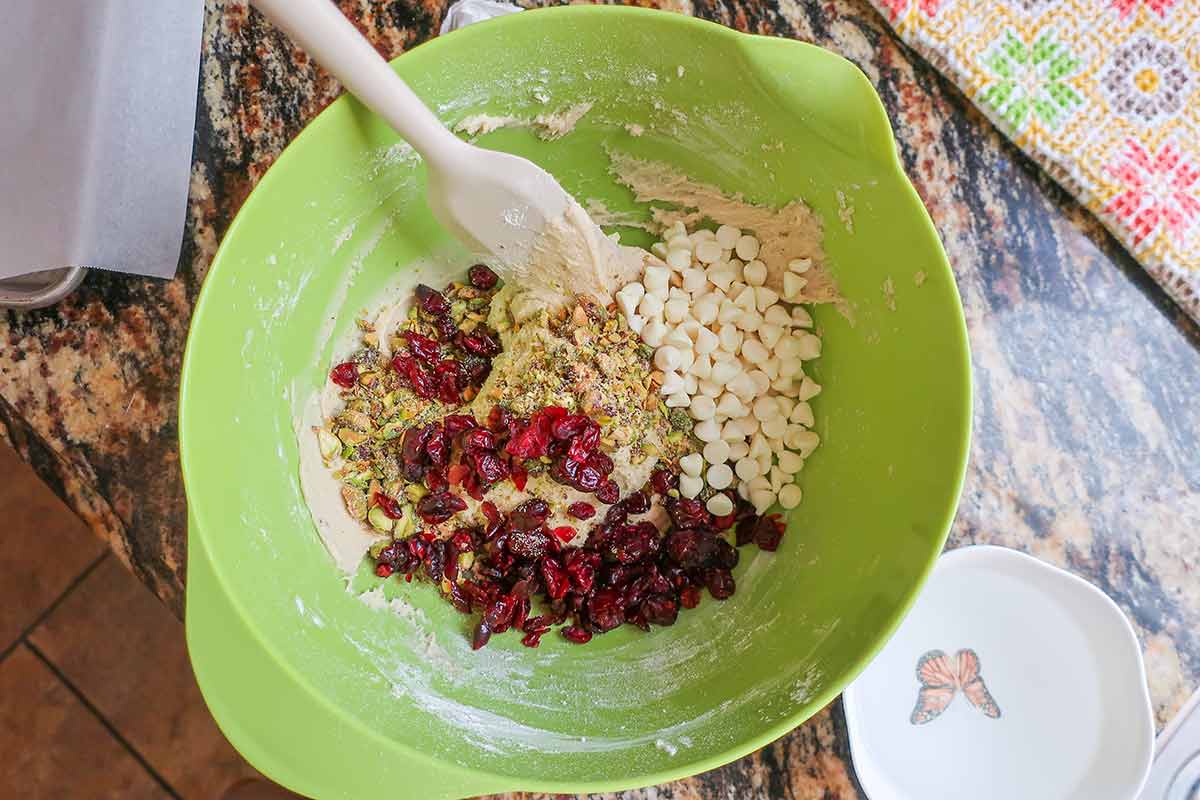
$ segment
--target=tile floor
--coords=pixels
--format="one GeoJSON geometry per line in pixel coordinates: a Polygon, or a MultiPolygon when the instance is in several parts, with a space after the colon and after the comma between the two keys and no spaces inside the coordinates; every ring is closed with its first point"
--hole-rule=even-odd
{"type": "Polygon", "coordinates": [[[0,632],[0,798],[193,798],[218,800],[236,782],[258,775],[224,739],[208,712],[193,678],[185,649],[183,625],[127,571],[98,539],[42,484],[6,444],[0,446],[0,632]]]}

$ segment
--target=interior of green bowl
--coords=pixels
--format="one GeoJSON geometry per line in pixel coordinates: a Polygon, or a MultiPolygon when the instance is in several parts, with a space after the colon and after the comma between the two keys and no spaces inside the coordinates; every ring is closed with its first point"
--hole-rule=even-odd
{"type": "MultiPolygon", "coordinates": [[[[334,763],[291,763],[285,781],[307,792],[357,796],[399,763],[422,764],[432,778],[422,797],[508,788],[580,791],[648,784],[710,768],[764,745],[822,707],[856,674],[897,624],[943,544],[959,492],[968,439],[970,388],[964,324],[954,282],[926,213],[897,165],[886,117],[866,78],[849,63],[823,50],[789,41],[746,36],[679,16],[630,9],[570,8],[518,14],[453,33],[402,56],[395,67],[449,123],[480,111],[528,116],[586,100],[595,104],[570,136],[544,143],[525,130],[498,130],[480,143],[527,156],[547,168],[577,197],[601,199],[612,209],[645,211],[609,175],[606,148],[661,160],[755,202],[779,205],[800,196],[825,220],[827,252],[853,320],[826,306],[813,314],[824,335],[824,355],[805,367],[826,390],[812,402],[823,443],[799,476],[805,497],[777,554],[744,550],[736,595],[724,603],[707,600],[673,626],[647,635],[627,625],[582,647],[548,636],[538,649],[523,648],[516,636],[498,636],[480,653],[468,647],[468,622],[425,585],[388,582],[388,595],[402,595],[404,614],[370,609],[348,591],[319,540],[297,481],[296,409],[325,379],[334,339],[415,259],[453,247],[424,208],[424,168],[391,131],[350,99],[334,103],[289,147],[249,198],[220,248],[196,310],[183,376],[180,437],[190,507],[195,581],[189,583],[189,637],[202,686],[227,733],[250,759],[272,773],[272,725],[254,737],[236,734],[255,721],[278,719],[278,742],[325,743],[334,763]],[[259,646],[305,701],[288,703],[255,691],[228,703],[237,666],[259,646]],[[237,647],[192,629],[192,616],[221,606],[247,635],[237,647]],[[839,217],[840,195],[853,211],[853,233],[839,217]],[[626,122],[646,127],[641,137],[625,132],[626,122]]],[[[622,231],[625,242],[645,243],[637,231],[622,231]]]]}

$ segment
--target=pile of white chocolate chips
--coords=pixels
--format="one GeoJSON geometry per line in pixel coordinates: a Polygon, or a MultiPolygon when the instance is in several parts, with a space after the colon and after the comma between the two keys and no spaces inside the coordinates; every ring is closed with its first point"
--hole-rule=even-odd
{"type": "MultiPolygon", "coordinates": [[[[791,260],[782,279],[783,297],[766,286],[767,266],[758,259],[760,241],[729,225],[689,232],[677,221],[651,249],[666,265],[647,265],[640,282],[630,283],[617,292],[616,300],[630,327],[654,350],[655,379],[668,407],[686,409],[695,422],[693,433],[704,445],[702,453],[681,458],[680,493],[692,499],[703,493],[705,484],[717,491],[732,486],[762,514],[777,501],[787,510],[798,505],[803,494],[793,480],[819,443],[809,402],[822,388],[803,372],[803,362],[819,357],[822,347],[808,310],[790,301],[802,296],[811,262],[807,259],[791,260]]],[[[707,509],[718,517],[732,512],[732,501],[719,492],[708,500],[707,509]]]]}

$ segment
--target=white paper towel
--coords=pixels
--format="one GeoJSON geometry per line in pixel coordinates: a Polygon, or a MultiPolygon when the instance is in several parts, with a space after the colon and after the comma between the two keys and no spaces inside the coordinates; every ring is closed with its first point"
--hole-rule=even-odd
{"type": "Polygon", "coordinates": [[[0,26],[0,79],[4,84],[5,109],[0,122],[0,279],[56,267],[83,265],[143,275],[171,277],[176,271],[185,219],[195,119],[204,0],[3,0],[4,24],[0,26]]]}

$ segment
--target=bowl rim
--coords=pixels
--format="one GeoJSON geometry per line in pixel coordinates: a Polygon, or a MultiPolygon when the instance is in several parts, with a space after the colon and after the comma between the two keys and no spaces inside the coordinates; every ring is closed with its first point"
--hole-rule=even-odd
{"type": "MultiPolygon", "coordinates": [[[[958,391],[965,411],[958,437],[962,443],[948,483],[953,499],[937,524],[942,534],[906,595],[896,604],[871,644],[837,678],[787,716],[747,738],[710,755],[692,760],[672,760],[672,767],[627,776],[562,782],[534,777],[518,781],[510,775],[451,763],[381,734],[327,700],[308,679],[270,648],[242,599],[233,591],[205,536],[205,504],[190,499],[205,494],[195,473],[189,478],[192,453],[202,447],[200,434],[188,436],[189,397],[193,394],[192,365],[198,345],[197,329],[202,326],[210,306],[209,278],[226,268],[231,242],[266,195],[258,187],[267,186],[281,171],[274,168],[298,158],[296,144],[303,141],[322,117],[352,101],[344,92],[304,126],[286,146],[245,200],[228,227],[215,254],[194,307],[181,368],[178,417],[181,471],[189,506],[189,546],[198,544],[205,552],[217,584],[252,635],[273,661],[317,702],[327,705],[351,726],[409,756],[490,787],[502,786],[512,790],[559,792],[597,792],[620,791],[679,780],[731,763],[768,745],[798,727],[831,702],[861,673],[890,639],[912,607],[935,566],[953,524],[966,477],[972,428],[973,388],[968,332],[959,293],[952,293],[958,315],[953,333],[960,363],[954,365],[964,380],[958,391]]],[[[741,32],[697,17],[632,6],[564,6],[534,9],[477,23],[447,35],[457,36],[501,34],[505,26],[524,25],[549,16],[579,18],[620,17],[632,24],[648,19],[675,26],[688,33],[727,41],[745,50],[787,49],[821,59],[846,71],[867,90],[868,106],[859,110],[870,126],[867,148],[912,209],[914,223],[931,245],[931,269],[943,270],[952,285],[956,286],[952,269],[933,221],[901,164],[889,117],[878,94],[858,65],[828,49],[803,41],[741,32]]],[[[443,36],[434,36],[391,61],[394,70],[405,56],[435,48],[443,36]]]]}

